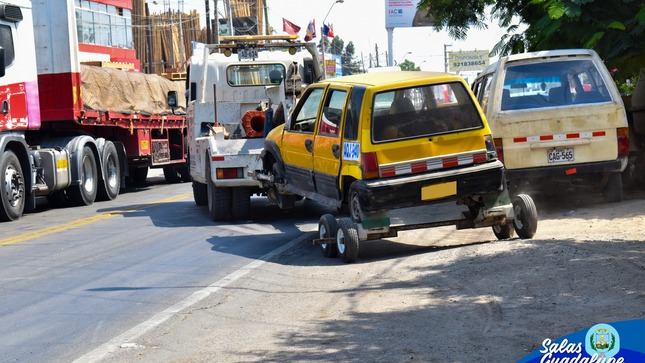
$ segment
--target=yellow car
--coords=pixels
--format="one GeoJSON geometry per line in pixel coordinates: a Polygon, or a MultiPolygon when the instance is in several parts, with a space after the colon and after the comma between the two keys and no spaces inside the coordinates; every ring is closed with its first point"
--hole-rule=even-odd
{"type": "Polygon", "coordinates": [[[355,75],[330,79],[310,85],[303,94],[286,123],[275,128],[267,135],[262,156],[265,171],[263,179],[268,198],[284,208],[291,208],[296,200],[304,197],[332,206],[348,210],[350,218],[337,220],[327,215],[320,219],[323,232],[319,241],[328,257],[340,253],[347,262],[354,261],[358,252],[358,241],[393,236],[399,230],[453,224],[459,229],[492,226],[498,238],[510,238],[515,230],[521,238],[532,238],[537,226],[537,215],[532,200],[523,194],[517,198],[519,207],[514,209],[506,189],[503,164],[498,160],[490,129],[478,104],[463,78],[449,74],[429,72],[394,72],[355,75]],[[448,204],[460,208],[455,214],[417,209],[438,204],[448,204]],[[339,243],[328,243],[339,234],[343,234],[339,243]],[[426,220],[419,220],[419,215],[427,216],[426,220]],[[407,211],[413,218],[400,214],[407,211]]]}

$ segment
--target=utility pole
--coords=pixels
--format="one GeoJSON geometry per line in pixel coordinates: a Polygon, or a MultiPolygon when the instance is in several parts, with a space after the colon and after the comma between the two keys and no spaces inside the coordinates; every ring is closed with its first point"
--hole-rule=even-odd
{"type": "Polygon", "coordinates": [[[179,10],[179,33],[180,61],[180,71],[184,70],[185,57],[186,59],[185,50],[183,32],[182,18],[182,14],[184,9],[183,4],[184,6],[184,0],[180,0],[179,6],[180,4],[181,9],[177,9],[179,10]]]}
{"type": "Polygon", "coordinates": [[[447,48],[453,46],[450,44],[444,44],[444,72],[447,73],[448,73],[448,57],[447,48]]]}
{"type": "MultiPolygon", "coordinates": [[[[211,30],[210,11],[209,6],[210,0],[205,0],[205,5],[206,27],[207,31],[206,38],[206,43],[209,44],[211,43],[211,30]]],[[[217,5],[215,8],[215,12],[217,12],[217,5]]]]}

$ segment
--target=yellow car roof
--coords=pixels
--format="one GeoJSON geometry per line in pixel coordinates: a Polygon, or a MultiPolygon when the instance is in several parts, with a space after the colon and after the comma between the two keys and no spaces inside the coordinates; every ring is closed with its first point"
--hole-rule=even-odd
{"type": "Polygon", "coordinates": [[[430,82],[463,81],[462,77],[457,75],[439,72],[417,71],[389,71],[385,72],[368,73],[346,76],[328,79],[322,81],[319,83],[328,83],[337,84],[339,83],[351,85],[361,84],[367,86],[381,86],[389,84],[395,84],[407,82],[416,82],[424,80],[430,82]]]}

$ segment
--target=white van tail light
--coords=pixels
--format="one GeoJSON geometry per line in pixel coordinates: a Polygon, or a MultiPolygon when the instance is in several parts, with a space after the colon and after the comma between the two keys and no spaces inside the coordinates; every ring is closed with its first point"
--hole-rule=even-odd
{"type": "Polygon", "coordinates": [[[618,155],[621,156],[627,156],[629,152],[629,138],[628,134],[629,134],[628,128],[617,128],[617,135],[618,155]]]}
{"type": "MultiPolygon", "coordinates": [[[[503,142],[501,138],[495,138],[494,141],[494,147],[497,154],[497,158],[503,163],[504,161],[503,142]]],[[[488,149],[488,145],[487,143],[487,147],[488,149]]]]}

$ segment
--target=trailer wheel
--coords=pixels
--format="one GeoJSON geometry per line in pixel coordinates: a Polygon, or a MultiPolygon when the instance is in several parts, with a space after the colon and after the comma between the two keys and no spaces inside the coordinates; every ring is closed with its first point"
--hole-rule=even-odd
{"type": "Polygon", "coordinates": [[[251,192],[248,187],[234,187],[232,191],[231,211],[232,219],[237,220],[242,220],[249,219],[250,215],[250,200],[251,192]]]}
{"type": "Polygon", "coordinates": [[[107,141],[104,148],[102,158],[103,156],[103,164],[102,175],[103,183],[99,185],[98,194],[98,200],[112,200],[116,199],[120,191],[120,179],[121,173],[119,159],[115,145],[111,142],[107,141]]]}
{"type": "Polygon", "coordinates": [[[209,216],[214,221],[218,221],[228,219],[231,207],[231,188],[217,187],[215,185],[211,179],[210,165],[208,165],[206,174],[208,179],[207,187],[209,216]]]}
{"type": "Polygon", "coordinates": [[[98,175],[97,163],[90,147],[86,145],[83,149],[81,159],[81,167],[79,171],[80,185],[73,186],[69,188],[68,198],[69,198],[73,205],[91,205],[95,200],[97,195],[98,175]]]}
{"type": "Polygon", "coordinates": [[[131,176],[133,183],[140,185],[140,184],[144,184],[147,178],[148,171],[148,167],[136,167],[131,169],[131,176]]]}
{"type": "Polygon", "coordinates": [[[620,173],[612,173],[609,178],[608,182],[603,189],[603,199],[609,203],[614,202],[618,202],[622,200],[622,194],[623,188],[622,177],[620,173]]]}
{"type": "Polygon", "coordinates": [[[163,167],[163,171],[164,177],[167,183],[171,184],[180,183],[182,180],[182,176],[179,171],[179,170],[176,166],[172,165],[168,166],[163,167]]]}
{"type": "Polygon", "coordinates": [[[193,181],[192,183],[193,195],[196,205],[201,206],[207,205],[209,196],[208,197],[207,185],[205,184],[193,181]]]}
{"type": "Polygon", "coordinates": [[[336,238],[338,253],[343,260],[347,263],[353,262],[357,259],[359,250],[359,242],[357,226],[350,218],[341,218],[338,222],[338,226],[336,236],[336,238]]]}
{"type": "Polygon", "coordinates": [[[537,228],[538,221],[537,216],[537,211],[534,203],[531,197],[526,194],[518,194],[513,200],[513,205],[515,217],[513,224],[516,232],[521,239],[530,239],[535,235],[537,228]]]}
{"type": "MultiPolygon", "coordinates": [[[[336,220],[333,215],[329,214],[325,214],[321,216],[318,227],[319,234],[319,238],[336,238],[337,225],[336,220]]],[[[336,243],[330,243],[326,244],[321,244],[323,253],[326,257],[331,258],[338,256],[338,249],[336,243]]]]}
{"type": "Polygon", "coordinates": [[[0,209],[0,221],[9,221],[19,219],[24,210],[25,200],[26,196],[25,191],[25,181],[21,166],[18,158],[13,151],[9,150],[3,152],[0,170],[0,178],[2,209],[0,209]]]}
{"type": "Polygon", "coordinates": [[[508,239],[513,237],[515,233],[514,231],[514,227],[513,223],[505,223],[507,224],[500,225],[496,225],[492,227],[494,233],[497,239],[502,240],[504,239],[508,239]]]}

